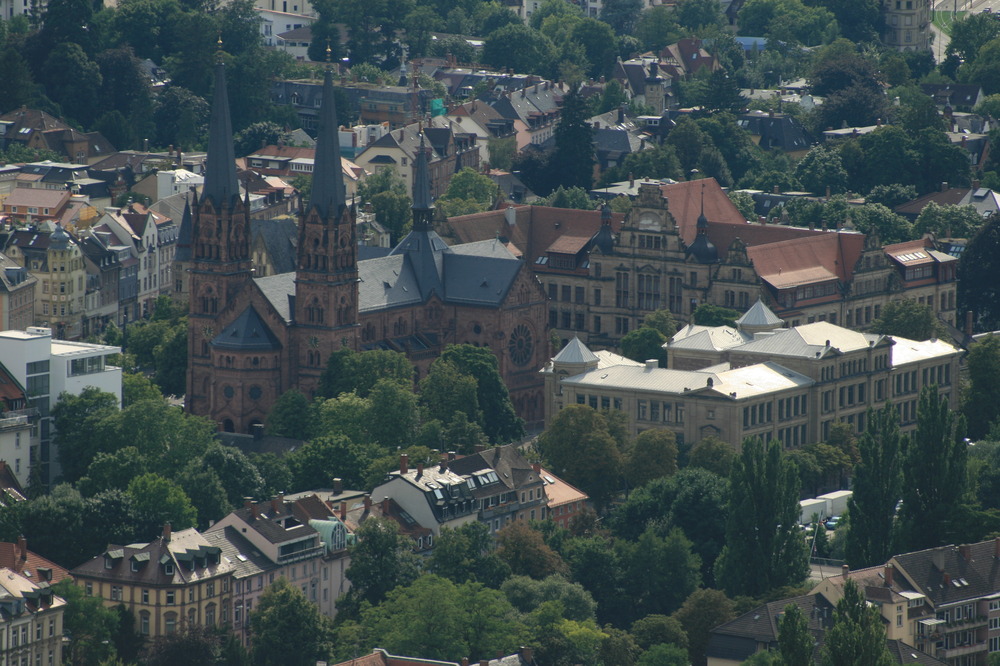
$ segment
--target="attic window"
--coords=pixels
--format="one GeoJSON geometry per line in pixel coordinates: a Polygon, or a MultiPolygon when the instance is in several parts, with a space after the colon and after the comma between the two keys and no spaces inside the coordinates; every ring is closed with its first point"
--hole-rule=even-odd
{"type": "Polygon", "coordinates": [[[164,566],[164,573],[169,576],[174,574],[174,567],[172,563],[166,563],[164,566]]]}

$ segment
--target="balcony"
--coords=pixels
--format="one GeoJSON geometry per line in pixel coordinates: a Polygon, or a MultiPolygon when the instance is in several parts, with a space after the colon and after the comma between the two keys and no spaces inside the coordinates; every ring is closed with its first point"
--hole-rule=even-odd
{"type": "Polygon", "coordinates": [[[950,660],[950,659],[982,652],[986,652],[988,648],[987,642],[976,642],[966,645],[958,646],[948,649],[938,648],[936,656],[940,659],[950,660]]]}

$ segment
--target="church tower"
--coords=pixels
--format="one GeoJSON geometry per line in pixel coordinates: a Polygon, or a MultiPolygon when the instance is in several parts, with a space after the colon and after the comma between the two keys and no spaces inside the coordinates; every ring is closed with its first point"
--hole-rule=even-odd
{"type": "MultiPolygon", "coordinates": [[[[300,217],[297,265],[295,280],[294,319],[298,349],[293,351],[297,358],[301,373],[318,375],[330,353],[343,346],[355,348],[358,322],[358,281],[356,228],[353,207],[347,204],[340,151],[332,72],[329,66],[325,72],[310,200],[300,217]]],[[[309,379],[300,376],[301,383],[310,384],[309,379]]]]}
{"type": "Polygon", "coordinates": [[[192,413],[205,414],[207,409],[205,390],[201,385],[211,372],[210,342],[219,331],[216,322],[219,314],[236,296],[252,276],[252,268],[249,237],[249,200],[240,200],[224,65],[220,59],[216,66],[205,179],[201,195],[192,208],[190,250],[189,369],[187,392],[187,407],[192,413]]]}

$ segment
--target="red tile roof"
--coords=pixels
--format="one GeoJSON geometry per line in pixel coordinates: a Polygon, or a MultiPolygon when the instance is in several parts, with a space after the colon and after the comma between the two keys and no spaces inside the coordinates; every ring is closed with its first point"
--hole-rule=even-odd
{"type": "Polygon", "coordinates": [[[70,576],[68,570],[39,555],[27,550],[26,540],[16,543],[0,542],[0,567],[10,569],[16,572],[24,574],[35,584],[46,580],[42,573],[37,572],[39,568],[50,570],[51,574],[50,582],[54,584],[70,576]]]}
{"type": "Polygon", "coordinates": [[[805,284],[837,279],[845,282],[849,280],[860,256],[864,245],[864,235],[853,233],[819,232],[812,236],[787,240],[769,244],[748,247],[748,255],[760,277],[779,289],[805,284]]]}

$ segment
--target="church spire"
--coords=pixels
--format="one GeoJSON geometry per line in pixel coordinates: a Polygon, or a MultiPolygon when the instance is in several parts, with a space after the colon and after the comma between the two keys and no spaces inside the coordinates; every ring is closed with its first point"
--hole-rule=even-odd
{"type": "Polygon", "coordinates": [[[421,133],[421,138],[415,162],[413,180],[413,190],[412,194],[413,202],[411,208],[413,216],[413,231],[420,231],[425,232],[430,230],[432,225],[433,207],[431,196],[428,162],[423,133],[421,133]]]}
{"type": "Polygon", "coordinates": [[[209,132],[209,141],[202,200],[212,199],[214,205],[217,209],[224,206],[231,207],[238,201],[239,191],[235,163],[232,128],[225,76],[225,66],[221,59],[221,39],[219,43],[220,55],[215,68],[215,82],[209,132]]]}
{"type": "Polygon", "coordinates": [[[325,72],[321,109],[319,115],[319,131],[317,137],[310,207],[315,207],[321,218],[339,217],[346,200],[345,190],[339,146],[338,126],[331,67],[328,66],[325,72]]]}

